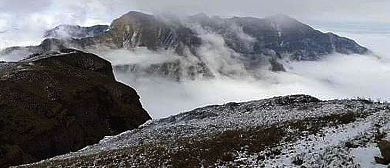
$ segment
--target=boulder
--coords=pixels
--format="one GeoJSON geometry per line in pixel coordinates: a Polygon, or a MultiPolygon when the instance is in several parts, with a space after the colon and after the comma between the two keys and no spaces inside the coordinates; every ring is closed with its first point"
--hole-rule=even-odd
{"type": "Polygon", "coordinates": [[[379,142],[378,145],[379,148],[382,156],[385,162],[386,160],[387,164],[390,163],[390,141],[386,140],[383,140],[379,142]]]}
{"type": "Polygon", "coordinates": [[[386,165],[388,165],[390,162],[381,157],[379,157],[375,156],[374,158],[376,163],[386,165]]]}
{"type": "Polygon", "coordinates": [[[270,61],[269,61],[271,65],[270,70],[274,72],[276,72],[281,71],[286,72],[286,70],[283,65],[284,64],[279,63],[276,59],[270,59],[270,61]]]}
{"type": "Polygon", "coordinates": [[[27,163],[78,150],[88,145],[96,143],[107,135],[113,135],[127,130],[136,128],[151,118],[147,112],[143,109],[135,90],[115,80],[110,63],[93,54],[64,48],[62,51],[37,54],[18,62],[0,64],[0,167],[27,163]]]}

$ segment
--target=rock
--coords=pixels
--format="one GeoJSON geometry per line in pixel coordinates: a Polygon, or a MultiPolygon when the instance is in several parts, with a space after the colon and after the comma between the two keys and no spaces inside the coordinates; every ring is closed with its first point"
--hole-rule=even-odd
{"type": "Polygon", "coordinates": [[[276,59],[271,59],[270,62],[271,66],[270,70],[276,72],[281,71],[285,72],[286,70],[283,65],[284,64],[279,63],[276,59]]]}
{"type": "Polygon", "coordinates": [[[384,160],[390,163],[390,141],[384,140],[383,140],[379,142],[378,145],[379,148],[382,156],[383,156],[384,160]]]}
{"type": "Polygon", "coordinates": [[[298,157],[294,157],[292,161],[293,164],[296,165],[302,165],[304,162],[301,158],[297,156],[298,157]]]}
{"type": "Polygon", "coordinates": [[[390,162],[386,160],[383,158],[375,156],[374,158],[376,163],[386,165],[388,165],[390,162]]]}
{"type": "Polygon", "coordinates": [[[345,144],[345,147],[350,148],[357,148],[360,146],[356,144],[353,143],[353,142],[347,141],[349,142],[345,142],[344,146],[345,144]]]}
{"type": "Polygon", "coordinates": [[[18,62],[2,64],[0,70],[0,167],[15,165],[32,162],[72,151],[78,150],[86,146],[97,142],[107,135],[113,135],[127,130],[136,128],[151,118],[141,105],[139,97],[134,89],[116,81],[113,75],[111,64],[95,55],[75,50],[65,49],[55,52],[37,54],[18,62]]]}
{"type": "Polygon", "coordinates": [[[317,98],[307,95],[297,94],[299,95],[292,95],[276,97],[275,98],[274,100],[276,104],[281,105],[301,104],[315,102],[319,102],[321,101],[317,98]]]}

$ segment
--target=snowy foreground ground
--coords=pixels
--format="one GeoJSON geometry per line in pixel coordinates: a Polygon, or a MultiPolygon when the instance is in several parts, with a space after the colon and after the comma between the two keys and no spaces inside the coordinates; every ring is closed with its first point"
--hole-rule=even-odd
{"type": "Polygon", "coordinates": [[[106,137],[97,144],[85,148],[79,151],[56,157],[36,163],[22,166],[20,167],[84,167],[100,167],[104,166],[113,167],[349,167],[362,167],[366,168],[375,167],[388,167],[374,163],[374,156],[381,156],[377,144],[378,140],[389,139],[390,123],[390,103],[377,103],[366,100],[341,100],[321,101],[313,97],[302,95],[294,95],[241,103],[228,103],[224,105],[207,106],[166,118],[148,122],[138,129],[124,132],[116,136],[106,137]]]}

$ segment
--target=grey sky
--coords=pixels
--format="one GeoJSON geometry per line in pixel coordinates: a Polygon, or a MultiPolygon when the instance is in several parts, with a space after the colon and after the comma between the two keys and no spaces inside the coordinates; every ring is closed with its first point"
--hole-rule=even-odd
{"type": "Polygon", "coordinates": [[[211,14],[231,16],[231,15],[254,16],[260,17],[273,14],[280,13],[303,19],[324,19],[334,21],[344,21],[349,20],[357,21],[361,20],[366,21],[375,21],[390,22],[390,1],[386,0],[210,0],[194,0],[190,1],[172,0],[158,1],[160,0],[137,0],[136,3],[138,9],[149,11],[166,10],[175,12],[195,12],[200,11],[211,14]]]}
{"type": "Polygon", "coordinates": [[[108,0],[36,0],[32,1],[18,0],[0,0],[0,17],[3,21],[6,15],[14,21],[23,20],[23,18],[50,18],[49,23],[58,22],[63,22],[83,24],[91,24],[94,22],[108,22],[126,12],[132,10],[137,10],[150,13],[163,12],[167,12],[183,14],[192,14],[202,12],[212,15],[233,16],[250,16],[261,17],[279,13],[286,14],[299,19],[339,21],[361,21],[384,22],[390,22],[390,0],[186,0],[108,0]]]}
{"type": "Polygon", "coordinates": [[[346,21],[355,22],[385,22],[390,23],[390,0],[186,0],[84,0],[36,0],[32,1],[20,0],[0,0],[0,33],[0,39],[9,41],[5,45],[10,45],[22,38],[31,39],[35,37],[40,37],[43,30],[48,29],[60,24],[77,24],[82,25],[109,24],[112,20],[129,11],[135,10],[152,14],[157,13],[166,12],[183,15],[195,14],[201,12],[211,15],[218,15],[223,17],[240,16],[245,16],[262,17],[275,14],[285,14],[309,24],[313,21],[329,21],[342,23],[346,21]],[[22,33],[30,33],[27,35],[22,33]]]}

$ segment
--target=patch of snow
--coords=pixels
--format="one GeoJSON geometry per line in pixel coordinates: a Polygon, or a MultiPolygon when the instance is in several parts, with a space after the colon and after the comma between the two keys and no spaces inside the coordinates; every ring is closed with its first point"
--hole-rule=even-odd
{"type": "MultiPolygon", "coordinates": [[[[97,144],[88,146],[78,151],[55,157],[49,160],[63,159],[87,155],[105,151],[144,144],[149,144],[167,140],[175,140],[185,137],[209,137],[227,130],[232,130],[261,127],[267,126],[288,121],[299,120],[307,118],[328,116],[334,114],[340,114],[350,111],[363,114],[370,113],[368,117],[358,119],[351,123],[334,127],[329,127],[323,128],[318,134],[299,137],[298,141],[292,142],[283,142],[277,146],[258,153],[251,154],[246,151],[238,151],[237,156],[234,161],[225,164],[237,165],[242,164],[253,167],[265,166],[266,167],[296,167],[293,162],[297,158],[301,159],[305,167],[330,167],[334,166],[349,167],[373,167],[378,166],[371,162],[378,151],[374,151],[375,134],[378,129],[384,132],[389,132],[390,128],[390,118],[388,105],[384,104],[365,104],[360,101],[334,100],[332,101],[303,103],[297,106],[286,106],[278,104],[275,99],[267,99],[265,100],[253,101],[242,103],[228,103],[224,105],[203,107],[191,111],[166,118],[148,121],[137,129],[127,131],[115,136],[107,136],[97,144]],[[282,152],[280,155],[265,156],[266,153],[276,149],[282,152]],[[358,144],[359,148],[350,148],[345,145],[346,142],[351,142],[358,144]],[[262,160],[257,159],[261,155],[266,157],[262,160]]],[[[288,131],[292,133],[297,130],[290,129],[288,131]]]]}
{"type": "Polygon", "coordinates": [[[366,168],[387,168],[387,165],[383,165],[375,163],[374,156],[381,156],[380,152],[378,147],[373,144],[371,144],[367,147],[359,147],[351,150],[351,152],[354,157],[355,161],[357,161],[360,165],[361,167],[366,168]]]}

